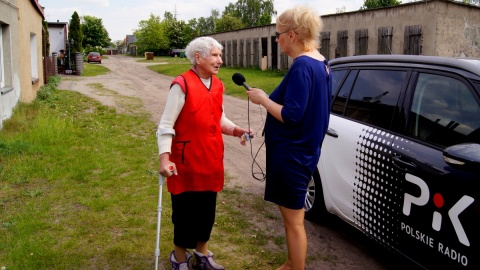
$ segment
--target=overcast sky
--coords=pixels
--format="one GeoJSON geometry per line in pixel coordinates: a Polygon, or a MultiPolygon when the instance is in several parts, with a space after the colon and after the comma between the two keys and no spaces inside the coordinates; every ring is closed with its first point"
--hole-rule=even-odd
{"type": "MultiPolygon", "coordinates": [[[[134,29],[137,29],[139,21],[149,19],[150,15],[160,16],[161,20],[166,11],[176,15],[178,20],[184,20],[187,24],[189,19],[204,17],[209,17],[212,9],[218,9],[221,14],[229,3],[236,3],[236,0],[37,0],[45,9],[45,14],[47,22],[69,22],[74,11],[77,11],[79,16],[87,15],[101,18],[106,29],[112,41],[123,40],[126,35],[133,34],[134,29]]],[[[293,0],[274,0],[274,8],[279,14],[286,9],[292,7],[297,4],[305,4],[315,9],[321,15],[336,13],[336,10],[345,7],[346,11],[354,11],[359,9],[363,4],[364,0],[303,0],[299,1],[293,0]]],[[[401,1],[405,3],[410,1],[401,1]]]]}

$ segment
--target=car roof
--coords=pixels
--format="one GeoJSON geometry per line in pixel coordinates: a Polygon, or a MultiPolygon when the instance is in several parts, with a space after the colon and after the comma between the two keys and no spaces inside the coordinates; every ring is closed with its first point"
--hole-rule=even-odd
{"type": "Polygon", "coordinates": [[[431,65],[461,69],[475,74],[480,76],[480,59],[468,58],[459,58],[435,56],[409,55],[361,55],[359,56],[350,56],[338,58],[328,61],[331,67],[347,64],[357,63],[373,65],[385,63],[392,65],[396,63],[401,64],[409,63],[415,65],[431,65]]]}

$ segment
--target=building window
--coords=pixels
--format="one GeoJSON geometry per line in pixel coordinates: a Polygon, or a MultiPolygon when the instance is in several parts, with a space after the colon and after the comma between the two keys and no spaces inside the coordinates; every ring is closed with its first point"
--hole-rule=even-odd
{"type": "Polygon", "coordinates": [[[321,32],[320,51],[320,52],[326,59],[330,59],[329,51],[330,45],[330,32],[321,32]]]}
{"type": "Polygon", "coordinates": [[[344,30],[342,31],[338,31],[337,34],[337,46],[335,56],[335,58],[343,57],[347,56],[347,50],[348,30],[344,30]]]}
{"type": "Polygon", "coordinates": [[[404,53],[402,54],[409,55],[421,55],[422,53],[422,29],[421,25],[414,25],[412,26],[406,26],[405,28],[404,39],[404,53]]]}
{"type": "Polygon", "coordinates": [[[30,44],[31,68],[32,82],[37,81],[38,81],[39,78],[38,73],[38,65],[37,42],[37,38],[35,34],[33,33],[31,33],[30,38],[30,44]]]}
{"type": "Polygon", "coordinates": [[[254,38],[253,41],[253,66],[258,67],[260,66],[259,63],[260,54],[259,56],[260,49],[260,42],[258,38],[254,38]]]}
{"type": "Polygon", "coordinates": [[[377,53],[380,54],[392,54],[392,45],[393,27],[380,27],[378,30],[378,49],[377,53]]]}
{"type": "Polygon", "coordinates": [[[237,40],[232,40],[232,48],[231,46],[232,52],[232,65],[235,67],[239,66],[238,65],[238,55],[237,50],[238,46],[237,44],[237,40]]]}
{"type": "Polygon", "coordinates": [[[261,40],[262,58],[268,56],[268,39],[264,37],[262,37],[261,40]]]}
{"type": "MultiPolygon", "coordinates": [[[[225,53],[222,53],[222,57],[221,55],[222,61],[223,62],[222,65],[225,66],[226,66],[225,53]]],[[[224,49],[225,50],[226,48],[225,41],[224,41],[220,42],[220,43],[224,49]]]]}
{"type": "Polygon", "coordinates": [[[368,54],[368,29],[359,29],[355,30],[355,55],[364,55],[368,54]]]}
{"type": "Polygon", "coordinates": [[[0,88],[4,88],[5,86],[5,75],[4,58],[4,54],[3,35],[3,26],[4,25],[0,24],[0,88]]]}

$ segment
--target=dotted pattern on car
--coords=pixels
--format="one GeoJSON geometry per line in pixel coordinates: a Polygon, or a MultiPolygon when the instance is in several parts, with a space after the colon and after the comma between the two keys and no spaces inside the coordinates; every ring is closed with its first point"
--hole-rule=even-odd
{"type": "Polygon", "coordinates": [[[398,191],[401,187],[399,175],[399,171],[393,166],[390,160],[391,152],[391,143],[395,135],[375,128],[365,128],[360,135],[357,144],[355,162],[354,202],[353,216],[355,223],[371,237],[386,247],[394,247],[398,245],[398,241],[399,233],[398,229],[399,219],[395,213],[400,213],[402,199],[397,195],[403,193],[398,191]],[[385,179],[392,180],[387,182],[385,179]]]}

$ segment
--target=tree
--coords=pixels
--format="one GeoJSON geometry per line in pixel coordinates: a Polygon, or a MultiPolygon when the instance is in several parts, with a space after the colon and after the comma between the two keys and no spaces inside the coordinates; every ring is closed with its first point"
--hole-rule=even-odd
{"type": "Polygon", "coordinates": [[[170,43],[169,46],[171,48],[184,48],[187,44],[185,37],[182,33],[183,33],[185,28],[186,28],[186,25],[184,21],[179,21],[169,12],[165,12],[164,14],[164,18],[163,22],[165,26],[165,31],[170,43]]]}
{"type": "Polygon", "coordinates": [[[198,21],[197,29],[199,35],[205,35],[209,34],[214,33],[215,28],[215,24],[212,17],[204,18],[206,17],[200,17],[198,21]]]}
{"type": "Polygon", "coordinates": [[[336,13],[342,13],[346,12],[346,8],[347,7],[343,6],[340,8],[336,8],[336,13]]]}
{"type": "Polygon", "coordinates": [[[244,28],[242,21],[238,18],[232,16],[228,14],[227,14],[218,19],[217,20],[215,30],[215,32],[223,32],[240,29],[244,28]]]}
{"type": "Polygon", "coordinates": [[[239,0],[234,4],[230,3],[225,9],[222,16],[229,15],[240,19],[245,27],[251,27],[271,24],[273,16],[278,13],[274,10],[274,5],[273,0],[239,0]]]}
{"type": "Polygon", "coordinates": [[[43,55],[50,55],[50,44],[49,39],[48,22],[45,20],[43,20],[42,25],[43,23],[43,28],[45,31],[44,39],[45,41],[45,46],[42,46],[42,51],[43,55]]]}
{"type": "Polygon", "coordinates": [[[480,6],[480,0],[462,0],[463,4],[464,3],[475,5],[480,6]]]}
{"type": "Polygon", "coordinates": [[[82,42],[83,40],[83,34],[81,30],[80,19],[77,12],[75,11],[72,16],[69,24],[68,39],[68,43],[70,47],[70,52],[72,53],[79,52],[83,52],[82,42]]]}
{"type": "Polygon", "coordinates": [[[199,36],[200,35],[198,29],[198,23],[196,18],[192,18],[194,19],[189,20],[184,29],[183,30],[182,34],[184,37],[187,44],[197,36],[199,36]]]}
{"type": "Polygon", "coordinates": [[[383,7],[387,7],[401,4],[403,2],[396,0],[365,0],[364,3],[364,5],[360,8],[361,10],[366,9],[379,8],[383,7]]]}
{"type": "Polygon", "coordinates": [[[118,49],[121,49],[124,45],[125,47],[125,40],[117,40],[111,43],[114,43],[112,44],[113,46],[114,47],[118,49]]]}
{"type": "Polygon", "coordinates": [[[218,10],[217,9],[213,9],[211,10],[211,14],[209,17],[205,18],[206,17],[201,17],[198,19],[197,28],[198,35],[205,35],[213,33],[215,33],[216,23],[219,18],[220,18],[219,14],[220,14],[218,10]]]}
{"type": "Polygon", "coordinates": [[[102,19],[92,16],[87,15],[83,17],[84,22],[82,23],[81,28],[84,37],[82,45],[89,50],[94,50],[98,51],[98,50],[109,46],[111,41],[107,31],[103,25],[102,19]]]}
{"type": "Polygon", "coordinates": [[[158,52],[161,50],[168,50],[170,45],[169,39],[166,34],[166,25],[161,21],[159,16],[155,16],[152,14],[150,14],[150,18],[147,20],[143,20],[139,22],[139,29],[135,30],[134,34],[137,39],[136,44],[137,44],[138,52],[141,53],[149,51],[152,52],[158,52]]]}

